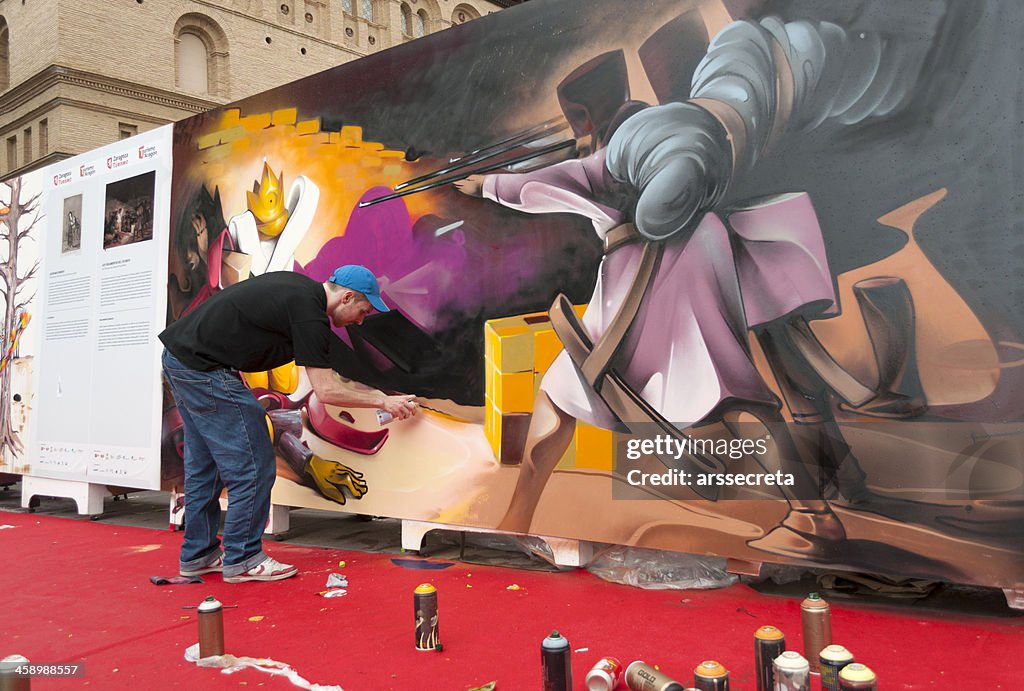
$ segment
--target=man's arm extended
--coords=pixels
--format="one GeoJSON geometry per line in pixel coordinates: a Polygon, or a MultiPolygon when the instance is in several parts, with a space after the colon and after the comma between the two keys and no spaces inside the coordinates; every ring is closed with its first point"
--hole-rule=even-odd
{"type": "Polygon", "coordinates": [[[389,395],[372,388],[363,388],[348,380],[343,379],[331,369],[306,367],[306,372],[316,396],[325,404],[348,407],[377,408],[387,411],[396,419],[403,420],[416,415],[418,408],[414,395],[399,394],[389,395]]]}

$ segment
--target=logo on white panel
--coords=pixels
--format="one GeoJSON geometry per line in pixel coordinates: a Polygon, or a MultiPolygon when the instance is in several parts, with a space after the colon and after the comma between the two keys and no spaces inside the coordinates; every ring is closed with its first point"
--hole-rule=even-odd
{"type": "Polygon", "coordinates": [[[152,158],[156,156],[158,152],[157,146],[154,145],[150,146],[138,146],[138,159],[147,159],[152,158]]]}
{"type": "Polygon", "coordinates": [[[95,165],[86,165],[84,164],[79,166],[79,178],[85,178],[90,177],[96,173],[95,165]]]}
{"type": "Polygon", "coordinates": [[[63,171],[56,174],[53,178],[53,183],[55,187],[68,183],[72,181],[73,174],[70,170],[68,171],[63,171]]]}
{"type": "Polygon", "coordinates": [[[108,157],[106,162],[108,170],[122,167],[129,163],[129,153],[125,152],[111,157],[108,157]]]}

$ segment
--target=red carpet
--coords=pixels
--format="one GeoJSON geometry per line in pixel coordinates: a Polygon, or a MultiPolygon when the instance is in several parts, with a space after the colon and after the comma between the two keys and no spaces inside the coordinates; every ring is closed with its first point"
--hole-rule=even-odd
{"type": "MultiPolygon", "coordinates": [[[[183,609],[210,594],[238,609],[225,609],[226,648],[237,656],[267,657],[289,664],[310,682],[341,685],[346,691],[411,690],[461,690],[497,679],[498,691],[539,688],[539,643],[554,627],[565,633],[574,649],[590,648],[574,655],[575,688],[581,689],[586,671],[602,655],[645,660],[685,683],[692,683],[692,669],[703,659],[716,658],[731,670],[732,689],[752,689],[752,633],[761,624],[773,624],[785,631],[790,647],[799,650],[799,599],[764,596],[743,585],[715,591],[647,591],[606,583],[585,572],[541,573],[459,564],[442,571],[412,570],[392,565],[390,556],[299,547],[269,542],[267,552],[302,569],[299,577],[276,583],[225,584],[215,574],[203,585],[153,586],[149,575],[175,575],[180,534],[18,513],[0,513],[0,523],[17,527],[0,531],[0,552],[4,557],[0,591],[0,657],[18,652],[34,662],[86,661],[87,677],[73,680],[34,679],[32,689],[214,689],[244,687],[295,689],[286,679],[248,670],[229,675],[184,662],[184,649],[196,641],[195,611],[183,609]],[[439,591],[442,652],[414,651],[412,591],[417,584],[430,581],[439,591]],[[332,570],[346,574],[350,585],[347,597],[327,599],[318,596],[332,570]]],[[[878,673],[881,689],[1024,690],[1024,617],[912,615],[905,608],[833,604],[833,636],[878,673]]]]}

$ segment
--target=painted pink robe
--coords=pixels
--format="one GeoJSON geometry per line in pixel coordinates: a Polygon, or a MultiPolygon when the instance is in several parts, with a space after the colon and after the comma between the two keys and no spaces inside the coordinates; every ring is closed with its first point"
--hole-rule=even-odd
{"type": "MultiPolygon", "coordinates": [[[[625,381],[662,415],[680,427],[692,425],[730,401],[778,404],[751,360],[747,342],[747,329],[773,321],[800,310],[826,311],[835,309],[835,296],[816,215],[805,193],[730,214],[731,231],[715,213],[707,213],[690,236],[667,241],[659,267],[613,367],[625,381]]],[[[529,173],[486,175],[482,195],[507,207],[529,213],[577,213],[590,219],[599,238],[628,219],[623,212],[602,202],[613,197],[602,150],[584,159],[570,160],[529,173]]],[[[582,320],[592,340],[598,341],[621,305],[643,248],[639,242],[617,248],[602,259],[595,288],[582,320]]],[[[599,396],[587,386],[564,350],[549,368],[540,386],[558,407],[579,420],[607,429],[624,429],[599,396]]]]}

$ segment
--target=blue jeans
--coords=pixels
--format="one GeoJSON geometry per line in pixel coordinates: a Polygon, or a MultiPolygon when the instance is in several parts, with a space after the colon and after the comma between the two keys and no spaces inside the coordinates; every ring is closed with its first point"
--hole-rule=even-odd
{"type": "Polygon", "coordinates": [[[204,372],[191,369],[165,349],[162,360],[163,369],[183,422],[185,487],[185,534],[180,557],[180,569],[187,570],[202,568],[216,559],[221,551],[217,535],[221,515],[219,497],[223,487],[228,489],[228,506],[223,532],[224,576],[240,575],[263,561],[262,536],[269,515],[271,490],[276,476],[276,457],[265,419],[265,411],[235,372],[225,369],[204,372]]]}

